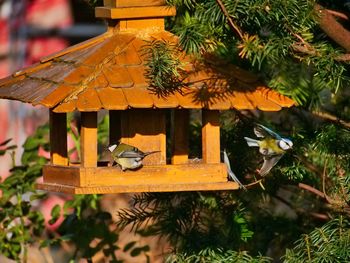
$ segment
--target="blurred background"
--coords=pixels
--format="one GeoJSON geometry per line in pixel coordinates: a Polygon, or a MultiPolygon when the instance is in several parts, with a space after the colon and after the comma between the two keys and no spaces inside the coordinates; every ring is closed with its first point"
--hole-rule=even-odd
{"type": "MultiPolygon", "coordinates": [[[[11,0],[0,1],[0,78],[4,78],[17,70],[37,62],[43,57],[95,36],[104,32],[105,28],[103,21],[94,19],[94,9],[90,6],[88,1],[80,0],[71,1],[67,0],[23,0],[19,1],[11,0]]],[[[43,124],[48,121],[48,116],[47,109],[36,107],[16,101],[0,100],[0,142],[8,138],[12,138],[14,144],[21,146],[24,142],[26,138],[34,132],[38,126],[43,124]]],[[[0,156],[0,174],[6,175],[11,165],[10,155],[0,156]]],[[[20,146],[16,151],[16,163],[18,163],[22,154],[22,150],[20,146]]]]}
{"type": "MultiPolygon", "coordinates": [[[[94,10],[89,1],[79,0],[5,0],[0,2],[0,78],[6,77],[22,68],[38,62],[43,57],[90,38],[103,33],[106,29],[104,22],[94,17],[94,10]]],[[[0,100],[0,143],[11,137],[13,144],[19,146],[14,153],[14,164],[10,154],[0,155],[0,174],[2,181],[10,174],[9,170],[16,165],[21,165],[21,158],[23,151],[22,145],[28,137],[34,134],[38,127],[48,122],[48,109],[40,106],[34,107],[29,104],[25,104],[18,101],[0,100]]],[[[73,253],[72,248],[67,246],[62,249],[50,251],[33,246],[29,249],[28,262],[68,262],[68,255],[73,253]]],[[[63,220],[62,218],[52,225],[47,223],[51,217],[50,213],[53,207],[58,204],[62,207],[65,201],[72,198],[67,195],[51,193],[47,199],[33,204],[45,217],[47,231],[52,234],[63,220]]],[[[123,207],[128,207],[130,195],[105,195],[103,205],[105,210],[116,216],[116,210],[123,207]]],[[[135,239],[127,228],[119,237],[119,243],[124,245],[135,239]]],[[[157,246],[158,239],[150,238],[143,241],[138,240],[138,245],[147,244],[157,246]]],[[[94,257],[94,262],[104,262],[103,253],[94,257]]],[[[140,258],[136,257],[132,258],[128,257],[127,262],[140,262],[140,258]]],[[[4,257],[0,254],[0,262],[14,262],[4,257]]],[[[151,257],[152,262],[156,262],[157,253],[156,249],[151,257]]],[[[68,143],[73,149],[74,143],[68,136],[68,143]]],[[[48,154],[43,151],[43,155],[48,154]]]]}

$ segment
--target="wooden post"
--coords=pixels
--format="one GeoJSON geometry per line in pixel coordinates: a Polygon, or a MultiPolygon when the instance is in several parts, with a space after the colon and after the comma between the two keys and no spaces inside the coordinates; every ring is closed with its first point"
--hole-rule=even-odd
{"type": "Polygon", "coordinates": [[[63,165],[68,166],[67,143],[67,122],[66,113],[55,113],[51,108],[49,117],[50,121],[50,154],[51,164],[56,165],[63,165]]]}
{"type": "Polygon", "coordinates": [[[173,131],[172,142],[171,140],[172,146],[172,151],[171,164],[183,164],[188,162],[188,151],[189,129],[189,111],[184,109],[176,109],[171,113],[174,114],[174,121],[173,123],[174,127],[172,127],[173,131]]]}
{"type": "Polygon", "coordinates": [[[115,144],[117,144],[121,138],[121,116],[120,111],[114,110],[109,110],[109,143],[110,145],[115,144]]]}
{"type": "Polygon", "coordinates": [[[80,140],[81,146],[80,144],[81,150],[81,167],[97,167],[97,112],[81,112],[81,136],[80,140]]]}
{"type": "Polygon", "coordinates": [[[203,109],[202,112],[202,156],[204,163],[220,163],[220,124],[219,119],[220,115],[218,110],[209,110],[203,109]]]}

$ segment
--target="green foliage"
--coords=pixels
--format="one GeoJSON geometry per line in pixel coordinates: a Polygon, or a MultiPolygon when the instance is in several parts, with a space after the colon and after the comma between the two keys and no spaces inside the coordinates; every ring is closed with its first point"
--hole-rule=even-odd
{"type": "MultiPolygon", "coordinates": [[[[77,195],[65,202],[63,212],[59,205],[55,205],[51,211],[51,218],[48,223],[53,225],[63,215],[63,220],[54,236],[46,236],[43,214],[33,206],[32,201],[41,201],[48,197],[46,193],[37,192],[34,187],[37,178],[41,176],[43,165],[49,160],[38,155],[40,149],[49,150],[48,137],[48,124],[38,128],[34,135],[27,138],[23,146],[22,165],[13,167],[10,174],[0,185],[2,193],[0,200],[0,223],[1,227],[0,236],[0,254],[10,259],[27,262],[28,250],[32,244],[40,244],[40,248],[60,245],[65,243],[74,248],[74,252],[71,256],[72,261],[82,258],[89,260],[97,253],[102,251],[105,257],[110,259],[110,262],[123,262],[114,255],[119,248],[117,244],[118,240],[118,230],[112,227],[112,217],[110,213],[103,210],[100,205],[101,195],[77,195]]],[[[149,247],[145,245],[139,246],[135,243],[128,248],[124,248],[125,252],[129,251],[131,256],[148,258],[149,247]]],[[[15,146],[9,145],[10,139],[0,144],[1,154],[10,153],[13,158],[15,146]]],[[[104,143],[106,139],[107,122],[105,117],[101,122],[101,126],[99,130],[99,141],[104,143]]],[[[69,126],[69,133],[73,128],[69,126]]],[[[78,139],[77,135],[71,134],[78,139]]]]}
{"type": "Polygon", "coordinates": [[[253,233],[249,228],[244,209],[242,209],[239,203],[235,202],[231,193],[227,192],[212,193],[195,192],[191,193],[176,193],[172,194],[160,193],[146,193],[134,196],[134,208],[124,210],[119,212],[120,221],[117,222],[120,227],[131,225],[134,230],[144,235],[159,235],[167,238],[176,249],[180,251],[199,251],[207,247],[220,248],[227,249],[238,248],[252,237],[253,233]]]}
{"type": "Polygon", "coordinates": [[[311,262],[327,262],[331,263],[336,262],[349,262],[350,258],[349,244],[350,240],[350,226],[348,220],[341,216],[328,222],[324,226],[317,228],[308,234],[304,234],[301,239],[296,242],[296,246],[292,249],[287,249],[284,262],[288,263],[311,262]]]}
{"type": "Polygon", "coordinates": [[[216,0],[193,0],[191,1],[167,1],[180,9],[171,30],[180,37],[180,44],[187,52],[199,54],[205,52],[214,52],[230,60],[235,64],[253,70],[259,70],[260,74],[269,85],[282,93],[290,96],[300,104],[310,108],[318,107],[324,103],[319,93],[325,90],[330,90],[334,94],[348,82],[346,64],[342,61],[338,61],[341,50],[325,38],[318,26],[318,17],[313,8],[316,1],[300,0],[285,1],[245,0],[240,1],[228,0],[221,0],[236,27],[240,29],[242,36],[230,28],[227,20],[216,0]]]}
{"type": "Polygon", "coordinates": [[[266,263],[271,262],[271,258],[261,256],[253,257],[249,255],[246,251],[242,251],[238,252],[232,250],[224,251],[220,249],[205,249],[196,254],[187,254],[185,253],[173,255],[166,259],[166,263],[199,263],[203,262],[222,263],[231,263],[229,262],[236,263],[266,263]]]}
{"type": "Polygon", "coordinates": [[[336,156],[341,159],[348,163],[350,159],[350,130],[345,129],[334,125],[328,125],[323,127],[322,131],[319,132],[316,137],[316,141],[314,145],[315,150],[323,154],[332,156],[336,156]]]}
{"type": "Polygon", "coordinates": [[[160,96],[165,96],[169,94],[179,90],[184,85],[182,81],[184,78],[184,65],[180,58],[181,52],[178,46],[163,40],[154,40],[145,45],[142,50],[142,53],[145,58],[146,71],[145,75],[149,80],[149,89],[155,93],[160,96]]]}
{"type": "Polygon", "coordinates": [[[70,200],[65,203],[64,208],[66,211],[64,220],[58,230],[61,236],[57,239],[52,239],[50,243],[70,242],[74,244],[75,250],[72,259],[75,259],[80,257],[90,259],[98,252],[102,250],[106,257],[111,257],[113,262],[118,262],[114,252],[120,248],[116,244],[119,235],[114,231],[110,230],[109,225],[111,221],[111,214],[102,210],[99,206],[100,197],[96,195],[76,195],[73,200],[70,200]]]}
{"type": "Polygon", "coordinates": [[[33,243],[38,241],[43,233],[44,229],[44,220],[43,215],[32,206],[31,201],[44,198],[45,194],[35,193],[34,184],[37,178],[41,176],[41,169],[43,164],[46,163],[46,158],[38,156],[38,151],[41,146],[44,150],[48,148],[46,133],[49,128],[46,126],[39,127],[35,135],[28,137],[23,146],[22,165],[17,167],[14,160],[14,152],[15,146],[6,146],[10,140],[8,140],[0,144],[3,148],[4,154],[9,151],[13,159],[14,166],[11,170],[11,174],[0,184],[2,194],[0,198],[0,223],[1,227],[0,236],[0,254],[10,259],[26,262],[27,258],[28,246],[33,243]]]}

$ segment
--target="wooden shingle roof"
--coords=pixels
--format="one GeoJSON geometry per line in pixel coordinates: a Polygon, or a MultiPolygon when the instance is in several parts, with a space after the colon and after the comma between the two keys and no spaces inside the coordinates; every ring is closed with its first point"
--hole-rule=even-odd
{"type": "Polygon", "coordinates": [[[167,96],[159,96],[149,89],[149,81],[145,76],[146,65],[141,50],[146,43],[145,41],[159,39],[174,43],[179,40],[169,32],[156,30],[152,32],[116,32],[110,31],[102,35],[66,49],[50,56],[42,58],[40,62],[17,72],[11,76],[0,81],[0,97],[52,108],[54,112],[91,111],[97,111],[101,109],[116,110],[124,110],[130,108],[203,108],[223,110],[234,108],[239,110],[256,108],[266,111],[277,111],[284,107],[289,107],[295,104],[292,100],[262,85],[255,76],[232,65],[218,65],[212,62],[199,66],[192,60],[184,54],[183,60],[187,62],[186,67],[188,76],[184,82],[189,84],[179,92],[175,92],[167,96]]]}

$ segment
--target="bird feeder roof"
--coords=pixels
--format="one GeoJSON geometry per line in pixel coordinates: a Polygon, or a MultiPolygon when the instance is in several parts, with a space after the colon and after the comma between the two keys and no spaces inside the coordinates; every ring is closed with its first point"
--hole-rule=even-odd
{"type": "Polygon", "coordinates": [[[203,108],[219,110],[236,109],[258,109],[266,111],[277,111],[284,107],[294,106],[294,101],[268,88],[261,83],[256,76],[228,63],[224,65],[215,60],[199,63],[184,53],[181,59],[185,64],[187,76],[184,81],[185,87],[166,96],[159,96],[149,89],[149,81],[145,74],[147,68],[141,49],[152,40],[162,40],[172,43],[178,43],[178,38],[167,31],[147,29],[142,31],[118,31],[110,30],[104,34],[70,47],[50,56],[42,58],[40,62],[19,71],[0,81],[0,98],[11,99],[52,108],[54,112],[91,111],[98,111],[102,109],[113,110],[124,110],[130,108],[175,108],[198,109],[203,108]]]}

